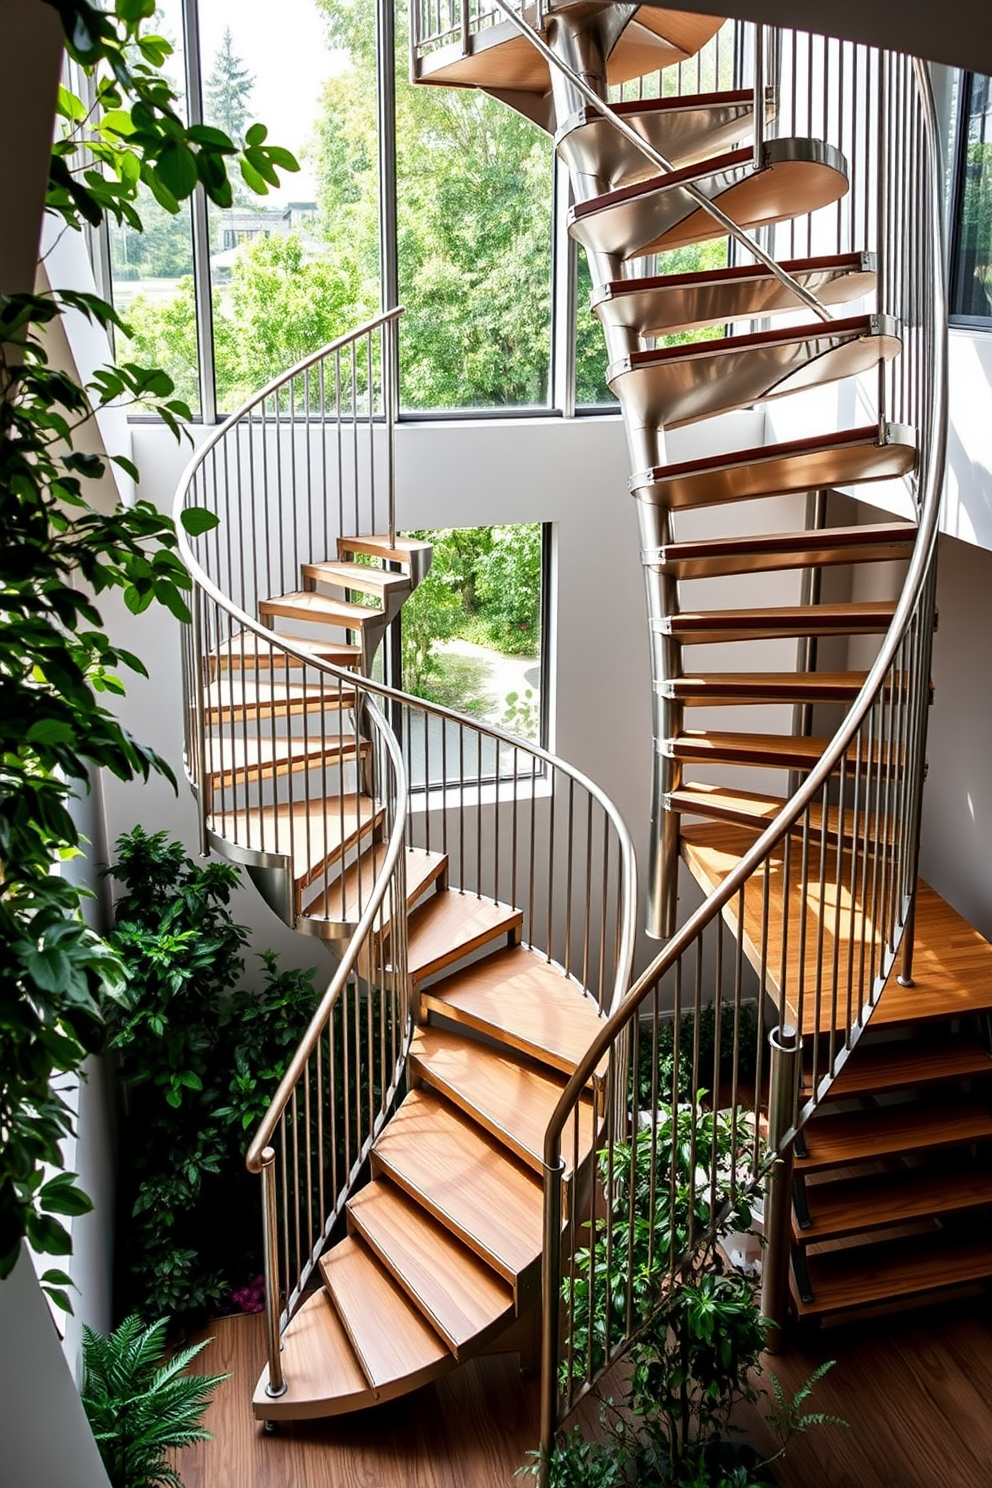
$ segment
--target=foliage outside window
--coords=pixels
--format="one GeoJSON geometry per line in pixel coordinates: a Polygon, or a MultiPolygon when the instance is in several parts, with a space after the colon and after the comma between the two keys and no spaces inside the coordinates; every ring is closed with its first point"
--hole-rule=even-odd
{"type": "Polygon", "coordinates": [[[530,742],[542,742],[541,625],[544,539],[541,523],[520,525],[419,531],[410,535],[433,544],[433,564],[427,577],[404,606],[401,619],[403,688],[411,693],[515,733],[530,742]]]}
{"type": "Polygon", "coordinates": [[[992,320],[992,78],[970,74],[963,91],[962,132],[959,161],[958,206],[952,279],[951,314],[964,319],[992,320]]]}

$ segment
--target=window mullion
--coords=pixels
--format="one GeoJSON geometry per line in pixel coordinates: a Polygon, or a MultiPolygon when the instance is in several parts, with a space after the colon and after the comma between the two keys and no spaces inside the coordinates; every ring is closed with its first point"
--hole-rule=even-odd
{"type": "MultiPolygon", "coordinates": [[[[202,185],[197,184],[191,202],[195,302],[202,417],[205,424],[215,423],[217,416],[214,352],[208,202],[202,185]]],[[[203,123],[203,99],[198,0],[182,0],[182,9],[185,46],[187,108],[188,120],[191,125],[203,123]]]]}
{"type": "Polygon", "coordinates": [[[567,230],[571,196],[569,174],[556,157],[553,166],[551,368],[551,406],[567,418],[575,417],[576,334],[577,330],[576,293],[577,248],[567,230]]]}

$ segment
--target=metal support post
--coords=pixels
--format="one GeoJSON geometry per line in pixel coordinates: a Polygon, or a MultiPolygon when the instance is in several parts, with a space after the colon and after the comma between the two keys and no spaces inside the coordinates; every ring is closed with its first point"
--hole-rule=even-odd
{"type": "Polygon", "coordinates": [[[287,1385],[282,1368],[279,1322],[280,1314],[280,1293],[279,1288],[277,1204],[275,1180],[275,1150],[267,1146],[261,1154],[262,1162],[261,1174],[263,1190],[264,1264],[266,1295],[266,1311],[268,1342],[268,1381],[266,1385],[266,1396],[276,1398],[286,1393],[287,1385]]]}
{"type": "Polygon", "coordinates": [[[783,1140],[793,1128],[798,1090],[801,1044],[797,1029],[782,1024],[769,1032],[770,1060],[768,1124],[768,1145],[777,1154],[766,1180],[764,1215],[765,1248],[762,1265],[761,1305],[763,1314],[770,1324],[765,1349],[772,1354],[780,1351],[787,1318],[791,1253],[793,1150],[791,1141],[783,1151],[783,1140]]]}

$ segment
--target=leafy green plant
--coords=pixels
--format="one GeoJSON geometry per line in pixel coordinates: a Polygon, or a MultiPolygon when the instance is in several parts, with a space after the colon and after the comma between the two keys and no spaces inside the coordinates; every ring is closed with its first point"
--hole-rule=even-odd
{"type": "MultiPolygon", "coordinates": [[[[104,697],[124,692],[120,669],[145,672],[137,655],[110,644],[95,600],[115,588],[135,615],[155,601],[186,621],[188,577],[179,559],[172,524],[145,502],[108,512],[87,502],[87,483],[107,474],[108,461],[77,447],[79,430],[110,402],[154,411],[175,434],[190,413],[164,372],[128,361],[98,369],[84,386],[51,363],[51,329],[70,310],[108,329],[126,329],[112,306],[92,295],[57,288],[44,294],[10,293],[0,287],[0,488],[5,516],[0,556],[0,945],[0,1279],[12,1270],[24,1235],[38,1252],[65,1255],[71,1244],[61,1218],[90,1207],[71,1174],[45,1180],[44,1166],[62,1168],[61,1142],[71,1129],[71,1113],[53,1078],[75,1070],[102,1042],[100,1010],[123,986],[120,961],[80,917],[82,891],[52,870],[82,847],[67,803],[91,768],[106,768],[123,780],[169,770],[153,751],[137,743],[104,705],[104,697]]],[[[172,48],[146,27],[155,14],[155,0],[116,0],[104,10],[86,0],[49,0],[61,18],[66,51],[93,88],[92,105],[63,85],[59,90],[46,207],[69,231],[111,220],[141,229],[138,201],[145,191],[170,214],[200,185],[217,206],[231,204],[230,166],[237,164],[248,187],[264,191],[296,163],[289,153],[267,145],[264,127],[253,125],[240,148],[219,130],[183,124],[175,92],[160,70],[172,48]]],[[[194,509],[183,518],[191,534],[203,533],[216,519],[194,509]]],[[[48,1274],[56,1301],[68,1301],[59,1273],[48,1274]]],[[[135,480],[139,472],[119,454],[109,459],[135,480]]]]}
{"type": "Polygon", "coordinates": [[[226,863],[195,864],[164,831],[149,835],[138,828],[119,839],[113,876],[123,885],[111,941],[124,969],[124,987],[106,1009],[110,1047],[119,1053],[129,1109],[122,1133],[122,1228],[118,1282],[126,1303],[147,1315],[184,1316],[214,1310],[247,1278],[258,1273],[258,1184],[244,1169],[246,1134],[264,1113],[317,1001],[310,972],[280,971],[272,952],[263,952],[263,983],[256,992],[241,989],[247,929],[234,921],[228,903],[238,880],[238,870],[226,863]]]}
{"type": "Polygon", "coordinates": [[[213,1392],[229,1375],[189,1375],[188,1366],[210,1340],[179,1350],[166,1359],[166,1319],[160,1320],[146,1327],[132,1314],[106,1337],[84,1325],[82,1350],[84,1370],[81,1398],[112,1488],[182,1488],[182,1480],[166,1454],[211,1436],[200,1424],[213,1392]]]}
{"type": "MultiPolygon", "coordinates": [[[[754,1004],[742,1003],[736,1019],[732,1008],[722,1008],[719,1029],[719,1051],[717,1047],[717,1010],[712,1004],[701,1008],[698,1020],[698,1075],[694,1081],[694,1051],[697,1039],[696,1020],[693,1010],[684,1012],[678,1022],[678,1097],[690,1101],[696,1094],[696,1084],[710,1088],[716,1075],[721,1082],[730,1082],[735,1064],[735,1032],[738,1082],[746,1084],[754,1079],[757,1030],[757,1010],[754,1004]]],[[[652,1026],[643,1026],[639,1031],[637,1051],[637,1103],[641,1109],[672,1099],[675,1056],[676,1020],[665,1017],[652,1026]]]]}

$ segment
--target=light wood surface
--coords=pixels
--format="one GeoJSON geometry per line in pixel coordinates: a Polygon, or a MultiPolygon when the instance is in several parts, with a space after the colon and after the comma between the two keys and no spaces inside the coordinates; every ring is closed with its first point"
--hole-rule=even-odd
{"type": "MultiPolygon", "coordinates": [[[[537,1173],[543,1173],[544,1135],[552,1113],[565,1086],[566,1079],[506,1051],[501,1051],[448,1030],[427,1025],[416,1030],[411,1051],[411,1067],[417,1078],[443,1094],[509,1148],[523,1162],[537,1173]]],[[[578,1162],[584,1162],[592,1147],[594,1124],[591,1099],[578,1106],[578,1162]]],[[[575,1153],[575,1135],[570,1124],[563,1133],[562,1150],[570,1171],[575,1153]]]]}
{"type": "Polygon", "coordinates": [[[536,952],[522,947],[512,947],[497,953],[421,991],[422,1006],[499,1040],[568,1074],[572,1072],[598,1030],[600,1018],[596,1005],[582,993],[578,985],[536,952]]]}
{"type": "Polygon", "coordinates": [[[862,1042],[831,1084],[831,1095],[834,1099],[938,1082],[952,1082],[992,1073],[992,1058],[977,1035],[963,1033],[951,1038],[906,1039],[895,1042],[869,1044],[862,1042]]]}
{"type": "Polygon", "coordinates": [[[385,814],[382,805],[366,795],[304,799],[210,817],[210,829],[247,851],[257,851],[288,858],[290,872],[298,888],[306,887],[345,852],[376,829],[385,814]]]}
{"type": "Polygon", "coordinates": [[[263,1419],[278,1420],[307,1419],[364,1409],[375,1403],[375,1397],[343,1327],[328,1297],[321,1291],[306,1300],[289,1324],[283,1336],[283,1365],[287,1383],[286,1394],[273,1398],[264,1393],[269,1371],[264,1367],[254,1393],[252,1404],[255,1415],[263,1419]]]}
{"type": "MultiPolygon", "coordinates": [[[[879,444],[877,425],[726,453],[660,466],[635,476],[632,486],[637,496],[677,509],[801,492],[824,485],[842,485],[898,476],[913,469],[917,454],[906,430],[900,439],[879,444]]],[[[715,545],[754,543],[757,548],[797,534],[760,534],[736,539],[724,538],[698,539],[715,545]]],[[[877,528],[859,528],[869,543],[879,535],[877,528]]],[[[820,540],[829,539],[826,532],[819,534],[820,540]]]]}
{"type": "MultiPolygon", "coordinates": [[[[808,770],[816,764],[830,742],[828,737],[753,734],[711,730],[687,730],[666,743],[666,752],[685,762],[716,765],[724,763],[761,767],[808,770]]],[[[867,769],[872,761],[863,756],[860,769],[867,769]]],[[[854,755],[849,755],[849,772],[857,760],[854,755]]]]}
{"type": "Polygon", "coordinates": [[[895,602],[878,601],[874,602],[848,602],[733,610],[688,611],[675,614],[665,623],[665,630],[686,644],[781,637],[820,636],[879,633],[887,630],[895,610],[895,602]]]}
{"type": "MultiPolygon", "coordinates": [[[[387,854],[387,843],[376,843],[365,850],[357,860],[346,869],[339,879],[306,905],[305,912],[309,917],[329,919],[347,924],[357,924],[370,896],[387,854]]],[[[418,848],[405,849],[406,904],[411,905],[447,872],[447,855],[418,848]]],[[[388,925],[388,904],[378,922],[380,929],[388,925]]]]}
{"type": "MultiPolygon", "coordinates": [[[[873,1027],[966,1016],[992,1009],[992,946],[921,879],[917,893],[913,986],[904,989],[891,974],[872,1015],[873,1027]]],[[[837,961],[845,978],[852,918],[849,892],[842,887],[838,921],[836,888],[828,885],[823,910],[823,954],[818,957],[819,890],[816,884],[809,889],[807,945],[802,969],[805,986],[802,1027],[806,1035],[818,1024],[814,989],[819,958],[822,970],[819,1024],[822,1031],[831,1027],[835,930],[839,928],[837,961]]],[[[683,829],[684,854],[694,876],[709,891],[720,884],[754,840],[754,833],[732,825],[705,823],[683,829]]],[[[782,1003],[782,928],[785,917],[782,860],[774,857],[769,866],[769,935],[766,989],[782,1003]]],[[[800,978],[801,881],[794,852],[788,904],[788,952],[785,969],[788,1015],[797,1018],[796,996],[800,978]]],[[[743,939],[745,954],[757,971],[761,966],[763,874],[753,876],[745,888],[743,939]]],[[[863,921],[869,942],[872,934],[871,919],[856,902],[853,918],[856,941],[860,942],[863,921]]],[[[847,983],[842,980],[837,1014],[842,1023],[847,1018],[847,983]]],[[[724,910],[724,919],[737,932],[737,899],[724,910]]],[[[850,882],[845,865],[842,882],[850,882]]],[[[857,994],[853,1014],[858,1015],[857,994]]]]}
{"type": "Polygon", "coordinates": [[[992,1205],[992,1170],[971,1164],[957,1168],[944,1166],[901,1168],[897,1170],[807,1186],[807,1199],[811,1223],[807,1228],[794,1227],[794,1239],[798,1244],[809,1245],[829,1239],[904,1223],[912,1220],[992,1205]]]}
{"type": "MultiPolygon", "coordinates": [[[[331,641],[318,641],[282,634],[273,636],[272,643],[251,632],[237,632],[229,641],[222,644],[207,658],[211,671],[242,668],[249,671],[292,668],[303,666],[297,659],[275,649],[279,640],[290,642],[296,649],[313,658],[344,667],[353,668],[361,663],[361,647],[331,641]]],[[[328,679],[328,691],[336,687],[335,679],[328,679]]]]}
{"type": "Polygon", "coordinates": [[[210,683],[204,690],[204,714],[208,723],[227,722],[259,719],[266,721],[309,713],[340,711],[354,706],[355,693],[352,687],[339,687],[334,679],[328,678],[327,685],[277,682],[236,677],[230,674],[210,683]]]}
{"type": "Polygon", "coordinates": [[[454,1355],[360,1239],[348,1236],[321,1258],[320,1267],[326,1288],[367,1378],[382,1398],[414,1389],[455,1365],[454,1355]]]}
{"type": "Polygon", "coordinates": [[[979,1099],[948,1099],[940,1102],[930,1101],[887,1106],[829,1115],[815,1115],[804,1127],[807,1154],[795,1158],[796,1172],[809,1173],[839,1165],[964,1144],[992,1138],[992,1108],[987,1101],[979,1099]]]}
{"type": "Polygon", "coordinates": [[[521,911],[485,898],[448,889],[432,896],[411,913],[408,923],[408,971],[414,983],[444,969],[471,952],[504,936],[518,933],[523,917],[521,911]]]}
{"type": "Polygon", "coordinates": [[[297,591],[259,601],[258,611],[261,618],[280,617],[318,623],[326,623],[348,629],[360,631],[370,624],[382,619],[381,611],[329,597],[312,591],[297,591]]]}
{"type": "Polygon", "coordinates": [[[663,548],[659,566],[667,573],[680,578],[719,576],[742,572],[765,572],[801,567],[818,567],[838,564],[888,561],[909,557],[918,529],[908,524],[882,526],[816,529],[804,531],[703,539],[669,543],[663,548]]]}
{"type": "Polygon", "coordinates": [[[797,1302],[801,1319],[873,1305],[880,1298],[907,1298],[977,1281],[992,1275],[992,1249],[987,1240],[938,1232],[927,1236],[914,1236],[868,1247],[860,1246],[809,1256],[809,1268],[814,1294],[813,1303],[797,1302]]]}
{"type": "MultiPolygon", "coordinates": [[[[675,791],[671,792],[667,799],[672,808],[685,814],[707,817],[744,827],[756,828],[769,825],[785,804],[785,797],[696,782],[685,782],[675,791]]],[[[842,822],[836,807],[827,807],[825,827],[829,841],[836,842],[839,830],[843,831],[849,841],[857,820],[851,809],[845,809],[842,822]]],[[[810,841],[818,841],[824,828],[824,814],[821,805],[812,805],[809,814],[810,841]]],[[[864,816],[859,812],[857,825],[863,834],[864,816]]],[[[800,821],[793,834],[802,837],[803,825],[800,821]]]]}
{"type": "Polygon", "coordinates": [[[420,1203],[509,1282],[515,1284],[534,1270],[540,1255],[542,1239],[543,1189],[539,1180],[511,1158],[503,1147],[445,1102],[423,1089],[411,1091],[376,1143],[372,1155],[373,1174],[385,1174],[420,1203]]]}
{"type": "Polygon", "coordinates": [[[410,578],[406,575],[370,566],[331,560],[317,563],[307,563],[300,566],[303,579],[313,582],[364,593],[381,598],[385,595],[405,594],[410,591],[410,578]]]}
{"type": "Polygon", "coordinates": [[[379,558],[385,562],[395,562],[409,564],[414,557],[421,556],[430,551],[431,547],[430,543],[397,536],[391,543],[388,534],[358,535],[337,538],[337,549],[339,557],[359,553],[379,558]]]}
{"type": "Polygon", "coordinates": [[[348,1201],[349,1225],[358,1232],[459,1358],[464,1349],[475,1353],[513,1320],[513,1293],[508,1283],[442,1225],[387,1179],[380,1178],[367,1185],[348,1201]]]}
{"type": "Polygon", "coordinates": [[[207,775],[214,787],[230,785],[235,780],[251,783],[281,775],[354,761],[359,752],[366,756],[372,747],[369,741],[359,739],[353,734],[279,738],[270,736],[254,737],[208,737],[206,748],[207,775]]]}

